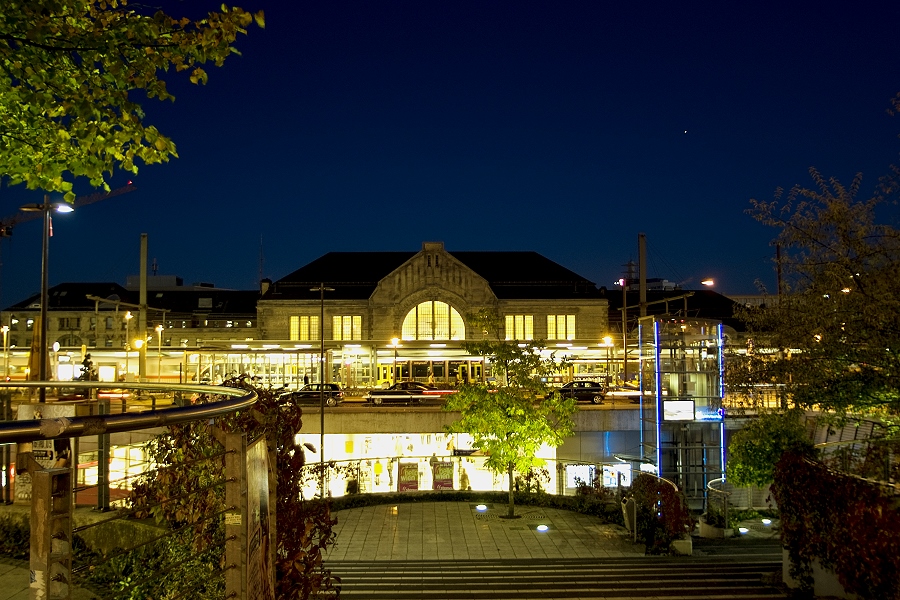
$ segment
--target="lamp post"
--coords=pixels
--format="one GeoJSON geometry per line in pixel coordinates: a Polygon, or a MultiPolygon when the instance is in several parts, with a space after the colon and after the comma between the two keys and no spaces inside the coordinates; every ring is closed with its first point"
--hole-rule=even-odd
{"type": "Polygon", "coordinates": [[[610,376],[610,350],[613,345],[611,336],[608,335],[603,337],[603,342],[599,345],[606,348],[606,365],[607,385],[609,384],[610,376]]]}
{"type": "MultiPolygon", "coordinates": [[[[66,203],[50,202],[49,195],[45,195],[43,204],[29,204],[21,206],[20,210],[27,212],[34,212],[41,211],[43,215],[42,248],[39,338],[39,381],[48,381],[47,332],[48,276],[49,241],[51,226],[50,211],[54,210],[58,212],[73,212],[72,206],[66,203]]],[[[39,390],[39,402],[46,403],[46,388],[42,386],[39,390]]]]}
{"type": "Polygon", "coordinates": [[[10,380],[8,372],[8,368],[9,362],[8,358],[9,354],[8,352],[9,348],[8,343],[8,335],[10,328],[8,325],[3,325],[0,329],[3,335],[4,363],[4,377],[6,381],[10,380]]]}
{"type": "Polygon", "coordinates": [[[161,381],[161,351],[162,333],[165,327],[160,323],[155,329],[158,336],[158,359],[157,378],[157,382],[160,383],[161,381]]]}
{"type": "Polygon", "coordinates": [[[324,293],[327,291],[334,291],[334,288],[326,287],[323,281],[317,288],[311,288],[310,291],[316,291],[320,292],[320,371],[319,379],[320,393],[320,448],[319,446],[321,467],[320,480],[320,493],[322,498],[325,499],[325,468],[324,445],[324,410],[325,402],[324,398],[325,390],[324,386],[325,378],[325,360],[324,319],[324,293]]]}
{"type": "Polygon", "coordinates": [[[128,310],[124,316],[126,329],[124,348],[126,361],[125,364],[125,381],[128,382],[129,368],[129,362],[131,346],[130,333],[130,320],[135,316],[128,310]]]}
{"type": "Polygon", "coordinates": [[[394,356],[392,374],[392,383],[396,384],[397,380],[397,374],[396,372],[397,368],[398,356],[398,352],[399,338],[395,337],[391,339],[391,344],[394,350],[394,356]]]}

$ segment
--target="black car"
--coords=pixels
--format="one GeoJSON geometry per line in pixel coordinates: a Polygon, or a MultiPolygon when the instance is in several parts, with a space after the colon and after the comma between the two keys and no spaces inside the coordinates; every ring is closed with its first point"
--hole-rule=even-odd
{"type": "Polygon", "coordinates": [[[301,389],[292,392],[288,392],[284,395],[290,396],[291,400],[299,404],[320,404],[322,392],[324,391],[324,401],[326,406],[335,406],[343,401],[343,392],[338,384],[334,383],[323,383],[305,384],[301,389]]]}
{"type": "Polygon", "coordinates": [[[578,401],[588,401],[597,404],[602,404],[608,390],[607,386],[602,383],[594,381],[572,381],[564,385],[556,391],[564,398],[574,398],[578,401]]]}
{"type": "Polygon", "coordinates": [[[366,396],[366,401],[378,405],[385,403],[400,403],[411,404],[416,403],[420,404],[430,400],[441,400],[445,395],[454,393],[456,390],[442,390],[426,384],[414,381],[405,381],[396,383],[385,389],[377,389],[369,391],[366,396]]]}

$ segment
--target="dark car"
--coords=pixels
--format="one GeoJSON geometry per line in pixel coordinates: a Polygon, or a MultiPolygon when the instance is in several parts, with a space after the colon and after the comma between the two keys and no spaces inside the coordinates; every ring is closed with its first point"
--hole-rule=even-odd
{"type": "Polygon", "coordinates": [[[556,391],[564,398],[574,398],[578,401],[588,401],[597,404],[602,404],[608,390],[607,386],[602,383],[594,381],[572,381],[564,385],[556,391]]]}
{"type": "Polygon", "coordinates": [[[338,384],[334,383],[323,383],[305,384],[301,389],[292,392],[288,392],[284,395],[290,396],[291,400],[299,404],[319,404],[321,400],[321,396],[324,391],[324,401],[326,406],[335,406],[343,401],[343,392],[338,384]]]}
{"type": "Polygon", "coordinates": [[[385,403],[403,403],[407,404],[418,403],[424,403],[430,400],[441,400],[445,395],[454,393],[454,390],[443,390],[423,383],[412,381],[405,381],[396,383],[385,389],[377,389],[369,391],[366,396],[366,401],[378,405],[385,403]]]}

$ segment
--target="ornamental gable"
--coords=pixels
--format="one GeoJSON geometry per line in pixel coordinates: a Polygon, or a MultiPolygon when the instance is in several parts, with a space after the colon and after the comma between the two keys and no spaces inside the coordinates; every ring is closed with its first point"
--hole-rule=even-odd
{"type": "Polygon", "coordinates": [[[419,298],[444,301],[456,305],[461,298],[468,306],[494,305],[496,298],[486,280],[455,258],[445,250],[441,242],[424,243],[423,249],[381,280],[371,298],[372,303],[378,305],[405,305],[419,298]]]}

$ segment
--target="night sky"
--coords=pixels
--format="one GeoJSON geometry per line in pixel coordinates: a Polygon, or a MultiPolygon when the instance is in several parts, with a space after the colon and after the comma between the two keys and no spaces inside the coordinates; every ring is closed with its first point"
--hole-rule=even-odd
{"type": "MultiPolygon", "coordinates": [[[[418,251],[424,241],[443,241],[448,250],[535,250],[599,284],[611,287],[629,260],[637,260],[637,234],[647,233],[649,274],[694,288],[709,275],[722,293],[754,293],[757,278],[774,288],[772,232],[745,215],[750,198],[771,199],[775,188],[810,183],[809,166],[847,182],[862,170],[867,194],[891,163],[900,162],[900,118],[887,115],[890,99],[900,90],[899,3],[797,2],[476,2],[460,1],[374,2],[251,0],[240,6],[266,12],[266,29],[252,28],[222,69],[210,68],[209,85],[199,88],[172,74],[173,103],[145,100],[146,119],[175,140],[180,157],[165,165],[144,166],[133,179],[139,190],[56,218],[50,252],[50,285],[66,281],[124,281],[139,270],[139,235],[146,231],[159,274],[236,289],[255,289],[260,276],[278,279],[328,251],[418,251]]],[[[16,226],[12,238],[0,241],[0,303],[6,307],[38,291],[40,283],[40,224],[37,220],[16,226]]],[[[43,193],[18,187],[0,189],[0,217],[14,215],[21,204],[40,201],[43,193]]],[[[164,2],[171,15],[217,9],[218,1],[164,2]]],[[[113,188],[133,177],[116,173],[113,188]]],[[[94,191],[82,183],[79,195],[94,191]]]]}

